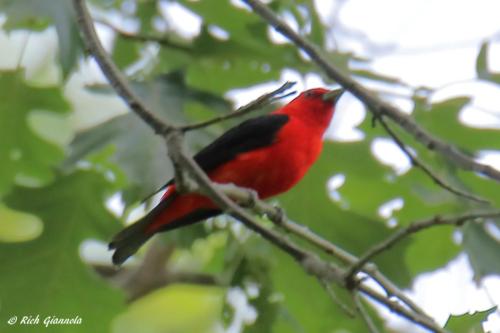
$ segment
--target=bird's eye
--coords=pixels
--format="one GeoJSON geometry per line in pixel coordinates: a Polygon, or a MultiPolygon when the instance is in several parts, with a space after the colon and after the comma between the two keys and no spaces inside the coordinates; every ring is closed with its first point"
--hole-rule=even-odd
{"type": "Polygon", "coordinates": [[[320,97],[320,95],[317,91],[311,90],[304,92],[304,96],[310,98],[316,98],[320,97]]]}

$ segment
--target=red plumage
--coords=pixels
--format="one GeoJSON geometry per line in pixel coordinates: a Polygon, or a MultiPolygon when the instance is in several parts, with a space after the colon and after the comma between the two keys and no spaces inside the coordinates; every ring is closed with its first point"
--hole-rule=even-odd
{"type": "MultiPolygon", "coordinates": [[[[287,191],[299,181],[318,157],[322,148],[322,139],[334,113],[334,105],[340,95],[340,91],[329,94],[327,89],[317,88],[303,92],[289,103],[273,112],[269,115],[249,120],[227,132],[195,156],[195,160],[206,173],[212,181],[219,183],[230,183],[256,191],[262,200],[287,191]]],[[[220,213],[216,205],[208,198],[198,194],[178,194],[173,184],[168,186],[160,204],[142,219],[116,235],[109,247],[117,249],[112,260],[119,265],[132,254],[148,239],[157,232],[169,230],[214,216],[220,213]]]]}

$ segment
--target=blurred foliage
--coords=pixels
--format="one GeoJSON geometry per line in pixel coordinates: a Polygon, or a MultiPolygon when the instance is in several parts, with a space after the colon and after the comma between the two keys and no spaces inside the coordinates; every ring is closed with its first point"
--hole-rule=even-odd
{"type": "Polygon", "coordinates": [[[3,98],[0,107],[0,157],[2,163],[2,171],[0,175],[0,196],[7,192],[13,184],[41,185],[50,182],[53,178],[53,167],[64,158],[62,149],[48,141],[36,133],[35,129],[30,126],[29,117],[36,110],[42,110],[61,115],[69,111],[69,106],[63,97],[61,87],[41,87],[31,86],[23,80],[23,71],[5,71],[0,74],[0,88],[3,98]]]}
{"type": "Polygon", "coordinates": [[[493,313],[496,309],[496,307],[487,310],[481,311],[476,312],[472,314],[466,314],[458,316],[450,316],[444,328],[451,332],[456,333],[479,333],[483,332],[483,329],[481,323],[487,318],[489,314],[493,313]]]}
{"type": "MultiPolygon", "coordinates": [[[[41,318],[52,316],[71,318],[77,315],[83,318],[85,325],[68,326],[64,325],[51,327],[51,332],[78,332],[99,331],[110,326],[111,319],[123,306],[123,297],[107,283],[98,278],[89,266],[83,263],[79,255],[79,248],[83,240],[90,238],[106,238],[117,230],[118,224],[103,205],[106,192],[115,187],[94,171],[79,171],[67,176],[62,176],[46,187],[34,188],[16,188],[6,198],[5,203],[17,210],[21,210],[38,216],[44,223],[44,229],[40,236],[34,240],[21,243],[0,243],[0,262],[3,268],[0,289],[2,304],[0,319],[3,324],[13,315],[34,315],[39,314],[41,318]]],[[[30,327],[17,326],[18,331],[27,332],[30,327]]],[[[39,331],[41,327],[33,326],[30,331],[39,331]]]]}
{"type": "Polygon", "coordinates": [[[62,0],[25,0],[21,1],[11,0],[2,0],[0,9],[7,15],[7,21],[3,27],[6,31],[22,28],[32,30],[41,30],[47,28],[50,24],[54,25],[57,32],[59,43],[59,58],[63,75],[66,79],[72,71],[83,51],[83,44],[76,24],[74,12],[70,1],[62,0]]]}
{"type": "MultiPolygon", "coordinates": [[[[113,193],[120,193],[125,212],[121,220],[147,196],[160,187],[173,175],[163,141],[132,113],[121,114],[75,134],[70,145],[68,139],[79,126],[66,120],[77,100],[66,101],[64,81],[54,86],[38,86],[26,80],[23,69],[0,71],[0,161],[0,263],[3,269],[0,279],[0,331],[38,332],[40,327],[5,326],[6,318],[31,314],[83,317],[83,325],[51,326],[51,332],[129,332],[210,333],[239,323],[242,332],[366,332],[363,322],[346,316],[313,277],[307,275],[290,257],[226,217],[215,218],[205,225],[195,225],[170,233],[160,239],[176,247],[167,264],[167,273],[205,274],[222,286],[171,284],[127,304],[120,279],[103,279],[92,267],[93,263],[79,254],[83,240],[94,239],[106,242],[120,226],[104,205],[113,193]],[[254,323],[243,323],[225,295],[232,288],[241,289],[258,315],[254,323]]],[[[222,96],[230,90],[280,79],[283,69],[293,69],[304,75],[318,71],[291,43],[276,44],[269,38],[269,27],[254,14],[227,1],[91,0],[92,8],[103,21],[118,16],[138,23],[137,34],[166,39],[162,45],[118,35],[112,40],[111,54],[117,65],[131,75],[132,87],[158,116],[180,124],[205,120],[228,111],[233,106],[222,96]],[[161,9],[174,3],[202,19],[199,32],[190,37],[179,32],[177,17],[165,15],[161,9]]],[[[276,199],[290,217],[358,256],[391,233],[397,227],[438,214],[451,214],[484,207],[447,193],[416,167],[400,175],[373,155],[373,145],[376,139],[388,139],[387,134],[368,117],[358,126],[365,138],[352,142],[326,142],[322,156],[298,187],[276,199]],[[398,197],[404,201],[403,207],[393,212],[390,220],[379,215],[380,206],[398,197]],[[333,175],[343,175],[346,181],[332,194],[326,184],[333,175]]],[[[479,282],[485,275],[500,274],[497,257],[500,244],[482,224],[472,224],[459,228],[442,227],[418,233],[375,259],[382,271],[401,287],[409,287],[418,274],[438,269],[465,250],[479,282]],[[458,229],[464,240],[458,243],[452,236],[458,229]]],[[[59,41],[59,63],[63,79],[69,79],[83,53],[70,1],[58,0],[28,1],[0,0],[0,12],[6,13],[5,31],[56,29],[59,41]]],[[[413,115],[421,125],[475,158],[483,150],[500,150],[500,130],[469,127],[459,120],[460,111],[470,103],[469,97],[454,98],[433,104],[416,92],[413,115]]],[[[417,144],[407,133],[395,130],[413,150],[446,181],[463,190],[483,196],[499,207],[498,184],[473,173],[459,170],[451,162],[417,144]]],[[[272,9],[295,19],[299,31],[321,46],[325,43],[326,29],[310,1],[272,0],[272,9]]],[[[326,56],[342,71],[361,79],[398,87],[398,80],[350,64],[365,64],[370,61],[345,52],[329,51],[326,56]]],[[[446,327],[455,332],[481,332],[480,324],[492,310],[450,318],[446,327]]],[[[187,148],[195,152],[235,122],[231,121],[187,134],[187,148]]],[[[500,74],[488,69],[489,41],[480,47],[476,61],[477,79],[500,84],[500,74]]],[[[90,93],[113,96],[112,88],[99,83],[85,87],[90,93]]],[[[336,290],[340,300],[352,306],[341,290],[336,290]]],[[[127,267],[137,267],[137,260],[127,267]]],[[[499,221],[488,221],[498,227],[499,221]]]]}
{"type": "Polygon", "coordinates": [[[218,322],[224,301],[224,288],[208,287],[189,285],[174,285],[160,289],[134,302],[128,307],[127,311],[117,316],[113,323],[112,333],[134,333],[138,332],[147,333],[163,332],[178,333],[188,332],[211,333],[215,333],[218,322]]]}

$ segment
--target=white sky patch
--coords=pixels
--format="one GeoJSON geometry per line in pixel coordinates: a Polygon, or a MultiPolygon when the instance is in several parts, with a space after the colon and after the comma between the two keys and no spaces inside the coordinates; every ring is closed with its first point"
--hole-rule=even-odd
{"type": "MultiPolygon", "coordinates": [[[[276,89],[287,81],[293,82],[297,83],[287,92],[296,91],[297,93],[308,89],[321,87],[332,88],[334,86],[328,87],[318,74],[314,73],[309,73],[304,76],[299,73],[298,71],[290,69],[284,69],[281,73],[280,80],[263,83],[247,88],[229,90],[225,95],[225,97],[235,102],[235,107],[240,107],[254,100],[264,94],[276,89]]],[[[295,94],[281,100],[283,104],[288,103],[299,94],[295,94]]]]}
{"type": "Polygon", "coordinates": [[[500,110],[491,110],[474,106],[465,106],[461,111],[459,115],[459,119],[464,123],[472,127],[481,128],[500,129],[500,110]]]}
{"type": "Polygon", "coordinates": [[[125,206],[122,200],[121,193],[116,193],[110,197],[106,202],[105,204],[109,211],[113,213],[116,217],[118,217],[122,216],[125,208],[125,206]]]}
{"type": "MultiPolygon", "coordinates": [[[[290,41],[279,32],[276,31],[273,27],[269,26],[268,29],[268,34],[271,41],[276,44],[283,44],[290,43],[290,41]]],[[[293,30],[297,32],[299,27],[298,23],[292,13],[288,11],[287,11],[279,13],[280,18],[284,20],[293,30]]]]}
{"type": "Polygon", "coordinates": [[[160,11],[165,18],[165,19],[169,24],[169,29],[180,35],[182,37],[187,39],[191,39],[195,37],[200,34],[201,30],[202,20],[200,16],[183,6],[175,2],[160,1],[160,11]]]}
{"type": "Polygon", "coordinates": [[[127,15],[134,15],[137,9],[137,5],[136,1],[132,0],[127,0],[123,1],[120,8],[123,13],[127,15]]]}
{"type": "MultiPolygon", "coordinates": [[[[500,303],[500,279],[496,278],[485,278],[483,282],[482,286],[477,286],[470,282],[473,276],[473,274],[465,254],[461,254],[447,265],[443,268],[430,273],[426,273],[422,274],[415,279],[412,289],[405,292],[420,306],[428,313],[436,319],[439,324],[444,325],[447,320],[450,313],[456,315],[489,309],[495,304],[500,303]]],[[[428,332],[416,326],[405,319],[392,314],[385,307],[377,306],[377,308],[382,315],[389,319],[388,326],[396,331],[412,333],[417,332],[428,332]]],[[[486,323],[484,327],[493,327],[493,324],[498,321],[497,315],[490,315],[491,323],[486,323]]],[[[494,330],[491,332],[499,332],[494,330]]]]}
{"type": "Polygon", "coordinates": [[[329,0],[315,0],[314,2],[314,6],[318,14],[320,21],[325,24],[330,24],[334,18],[333,15],[340,2],[341,1],[329,0]]]}
{"type": "Polygon", "coordinates": [[[329,179],[327,183],[327,188],[330,198],[335,201],[341,201],[341,196],[339,192],[338,191],[340,188],[345,182],[346,178],[344,174],[336,174],[329,179]]]}
{"type": "Polygon", "coordinates": [[[403,209],[404,201],[402,198],[395,198],[381,205],[378,210],[378,214],[384,219],[388,219],[393,215],[394,211],[403,209]]]}
{"type": "Polygon", "coordinates": [[[377,138],[372,141],[371,148],[372,153],[380,162],[393,168],[397,175],[401,175],[407,172],[411,168],[411,164],[410,160],[392,140],[387,138],[377,138]]]}
{"type": "Polygon", "coordinates": [[[89,239],[84,241],[80,244],[79,251],[80,257],[86,262],[91,262],[89,263],[108,265],[111,261],[112,256],[112,252],[108,250],[108,246],[105,242],[93,239],[89,239]]]}
{"type": "Polygon", "coordinates": [[[209,25],[208,28],[209,33],[211,34],[216,38],[222,40],[228,40],[230,36],[229,32],[218,26],[214,25],[209,25]]]}
{"type": "Polygon", "coordinates": [[[227,296],[227,300],[228,304],[233,308],[234,314],[232,321],[224,332],[227,333],[237,333],[242,332],[245,325],[249,325],[255,322],[258,316],[257,312],[253,306],[249,304],[247,296],[245,292],[241,288],[237,287],[229,289],[227,296]]]}
{"type": "Polygon", "coordinates": [[[492,222],[487,222],[485,225],[485,229],[488,234],[495,239],[500,242],[500,226],[492,222]]]}
{"type": "Polygon", "coordinates": [[[397,44],[404,49],[412,48],[431,47],[443,43],[455,45],[470,41],[474,42],[487,36],[492,36],[498,33],[498,18],[497,14],[500,10],[500,2],[487,0],[467,1],[443,0],[409,0],[405,1],[391,0],[372,1],[368,0],[351,0],[346,2],[341,12],[341,21],[351,28],[363,32],[371,42],[382,44],[386,43],[397,44]],[[446,18],[445,23],[442,18],[446,18]]]}
{"type": "Polygon", "coordinates": [[[244,285],[245,289],[245,293],[246,293],[249,299],[253,299],[257,298],[260,294],[260,289],[258,284],[252,281],[245,281],[244,285]]]}
{"type": "Polygon", "coordinates": [[[498,96],[500,92],[500,87],[491,83],[475,80],[463,80],[465,81],[450,82],[440,87],[431,95],[430,102],[432,103],[436,103],[456,97],[471,97],[474,104],[481,107],[491,107],[492,103],[498,103],[498,96]]]}
{"type": "Polygon", "coordinates": [[[364,105],[355,98],[349,93],[344,93],[337,104],[337,105],[333,119],[325,134],[325,138],[337,141],[347,142],[352,141],[358,141],[364,139],[364,133],[360,130],[356,128],[364,120],[366,113],[364,105]]]}
{"type": "Polygon", "coordinates": [[[161,17],[157,16],[153,18],[153,20],[152,24],[155,30],[159,32],[165,33],[168,31],[168,27],[169,27],[165,19],[161,17]]]}
{"type": "Polygon", "coordinates": [[[479,153],[478,162],[489,165],[498,170],[500,170],[500,152],[498,151],[492,151],[484,150],[479,153]]]}
{"type": "Polygon", "coordinates": [[[415,87],[420,86],[424,86],[436,88],[451,82],[467,80],[475,78],[475,62],[477,54],[477,45],[467,48],[444,50],[439,52],[418,54],[414,53],[403,55],[398,54],[379,57],[373,60],[373,69],[387,75],[400,78],[404,82],[415,87]]]}
{"type": "Polygon", "coordinates": [[[500,73],[500,33],[498,33],[495,37],[494,42],[490,43],[489,47],[488,62],[488,66],[489,70],[493,72],[500,73]]]}
{"type": "Polygon", "coordinates": [[[414,107],[414,102],[408,97],[404,97],[390,96],[383,99],[404,113],[409,114],[413,111],[414,107]]]}

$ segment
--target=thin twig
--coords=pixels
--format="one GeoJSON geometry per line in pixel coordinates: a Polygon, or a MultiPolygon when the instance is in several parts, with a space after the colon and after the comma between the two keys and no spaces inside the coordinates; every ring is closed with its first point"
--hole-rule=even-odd
{"type": "MultiPolygon", "coordinates": [[[[313,253],[305,250],[275,231],[263,226],[247,212],[233,201],[223,192],[212,183],[208,177],[193,160],[184,153],[183,149],[181,132],[171,124],[160,121],[151,113],[133,92],[125,79],[102,48],[94,30],[92,22],[83,0],[73,0],[80,27],[84,35],[88,48],[97,61],[105,75],[114,89],[145,122],[157,133],[164,137],[168,146],[171,159],[180,167],[178,174],[179,187],[185,186],[183,182],[192,178],[197,188],[188,188],[200,192],[207,196],[223,210],[234,216],[249,228],[255,231],[294,258],[303,268],[307,272],[324,281],[334,282],[345,288],[344,270],[329,262],[323,260],[313,253]]],[[[394,302],[359,282],[354,286],[364,293],[397,312],[404,317],[436,332],[444,332],[440,327],[426,317],[413,312],[394,302]]]]}
{"type": "Polygon", "coordinates": [[[297,82],[285,82],[282,86],[275,90],[271,92],[265,94],[245,105],[232,112],[221,116],[215,117],[209,120],[193,124],[187,125],[180,127],[181,131],[185,132],[198,129],[212,125],[216,123],[237,117],[240,117],[248,113],[257,109],[261,108],[266,105],[277,100],[288,96],[295,92],[292,92],[282,96],[276,96],[293,87],[297,82]]]}
{"type": "Polygon", "coordinates": [[[422,161],[416,156],[410,150],[406,148],[404,143],[390,127],[382,117],[377,119],[382,126],[396,144],[410,160],[413,166],[420,168],[423,172],[429,176],[436,184],[449,192],[461,197],[477,202],[489,205],[490,201],[489,201],[473,194],[463,191],[454,187],[441,178],[422,161]]]}
{"type": "MultiPolygon", "coordinates": [[[[335,257],[346,265],[354,265],[359,261],[358,257],[353,255],[341,248],[316,234],[306,227],[289,220],[281,208],[270,205],[263,201],[259,200],[256,193],[243,189],[237,187],[231,184],[219,185],[219,187],[234,200],[244,206],[252,209],[257,213],[261,215],[265,215],[275,224],[279,226],[314,245],[326,253],[335,257]]],[[[401,300],[410,309],[430,322],[434,320],[430,316],[399,289],[395,284],[379,271],[375,264],[371,263],[367,263],[362,267],[362,271],[366,273],[385,290],[387,297],[394,296],[401,300]]]]}
{"type": "Polygon", "coordinates": [[[493,212],[471,213],[454,217],[444,218],[437,216],[430,219],[416,222],[414,222],[405,227],[400,229],[392,234],[387,238],[374,246],[365,253],[359,259],[348,271],[347,278],[352,277],[367,263],[377,255],[386,250],[387,250],[406,237],[421,230],[436,226],[460,226],[467,222],[472,221],[477,219],[498,218],[500,217],[500,212],[497,211],[493,212]]]}
{"type": "Polygon", "coordinates": [[[164,36],[148,35],[147,34],[133,33],[125,31],[105,20],[100,19],[96,19],[95,22],[103,25],[113,30],[119,37],[130,40],[141,42],[153,42],[165,47],[178,50],[185,52],[191,52],[192,50],[190,46],[176,43],[164,36]]]}
{"type": "Polygon", "coordinates": [[[370,333],[379,333],[379,331],[368,313],[363,305],[358,292],[357,291],[353,291],[351,295],[357,312],[362,318],[366,324],[368,329],[370,333]]]}
{"type": "Polygon", "coordinates": [[[83,0],[73,0],[78,22],[88,48],[94,57],[113,88],[138,115],[157,133],[163,136],[168,146],[171,159],[179,168],[176,172],[176,184],[178,188],[185,188],[189,191],[195,191],[206,195],[219,207],[236,218],[249,228],[259,234],[294,258],[303,268],[306,272],[319,278],[343,284],[342,270],[331,263],[327,263],[311,252],[304,250],[275,231],[263,226],[252,216],[241,207],[231,200],[227,195],[214,185],[192,157],[187,156],[183,150],[181,131],[170,124],[159,120],[153,115],[133,92],[128,83],[114,64],[100,43],[94,29],[92,21],[83,0]],[[193,180],[196,186],[192,184],[191,179],[193,180]]]}
{"type": "Polygon", "coordinates": [[[299,48],[307,54],[325,73],[329,77],[337,82],[343,87],[363,102],[374,115],[378,117],[385,115],[403,128],[428,149],[437,151],[461,168],[467,170],[476,172],[500,182],[500,171],[490,166],[478,162],[455,147],[432,135],[420,126],[409,116],[403,113],[395,107],[385,102],[351,78],[338,70],[330,64],[326,57],[321,54],[317,47],[294,31],[289,25],[282,20],[264,4],[258,0],[244,0],[252,9],[255,13],[259,15],[279,32],[289,39],[299,48]]]}
{"type": "Polygon", "coordinates": [[[358,288],[365,295],[372,299],[378,303],[382,304],[386,307],[393,312],[403,316],[410,321],[419,325],[427,328],[434,332],[441,333],[449,333],[437,324],[434,320],[410,311],[409,311],[404,307],[396,301],[388,298],[375,291],[372,288],[362,285],[358,288]]]}
{"type": "Polygon", "coordinates": [[[353,310],[346,304],[341,301],[336,294],[332,287],[328,282],[322,280],[318,280],[330,297],[333,302],[339,306],[339,307],[345,314],[351,318],[355,318],[355,314],[353,310]]]}

